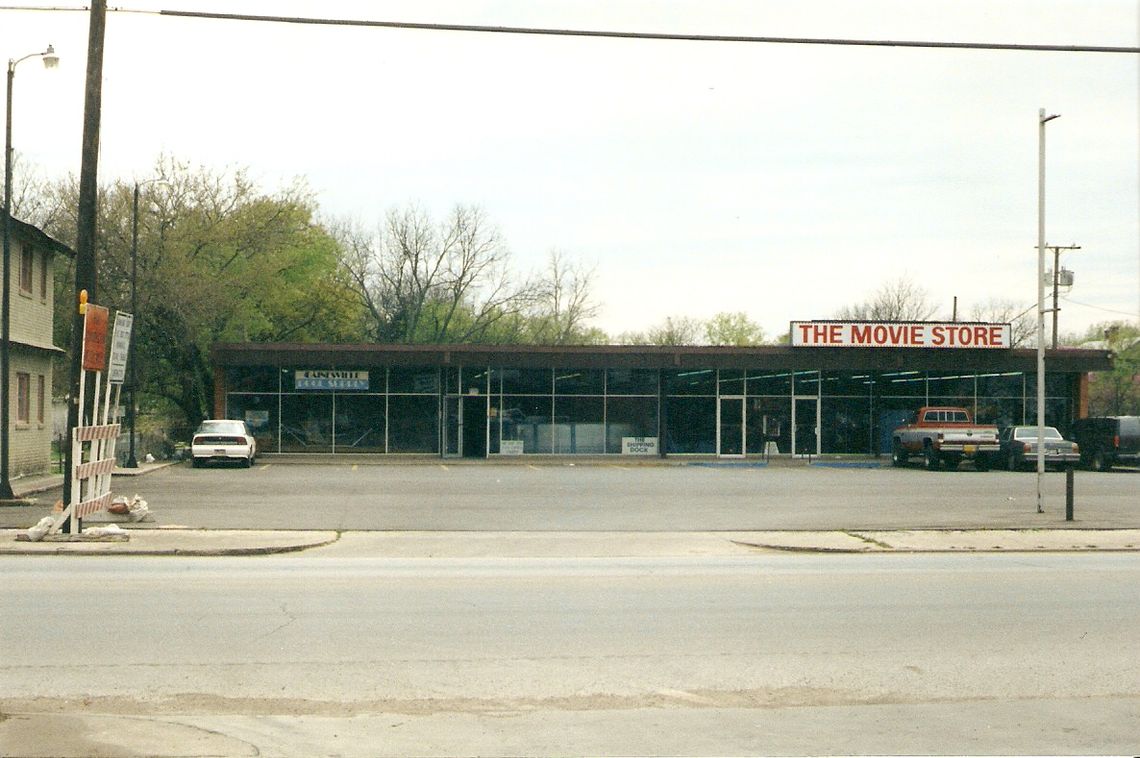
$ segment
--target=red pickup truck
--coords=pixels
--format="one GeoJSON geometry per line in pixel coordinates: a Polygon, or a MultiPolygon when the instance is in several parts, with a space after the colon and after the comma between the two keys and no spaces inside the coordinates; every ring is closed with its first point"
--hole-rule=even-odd
{"type": "Polygon", "coordinates": [[[911,456],[922,456],[925,467],[931,471],[944,467],[951,470],[956,468],[962,459],[971,459],[978,470],[988,470],[992,458],[996,459],[1000,449],[997,426],[974,424],[969,412],[965,408],[951,407],[924,407],[919,409],[913,421],[895,429],[892,434],[892,461],[895,466],[903,466],[911,456]]]}

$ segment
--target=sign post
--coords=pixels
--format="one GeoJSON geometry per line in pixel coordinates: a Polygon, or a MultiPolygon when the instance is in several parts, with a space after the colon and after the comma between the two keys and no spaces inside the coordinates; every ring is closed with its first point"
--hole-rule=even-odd
{"type": "Polygon", "coordinates": [[[112,335],[109,362],[107,349],[108,308],[84,302],[84,322],[78,402],[80,411],[78,423],[71,436],[71,496],[49,533],[81,533],[83,517],[107,508],[111,500],[111,478],[115,463],[115,448],[121,425],[111,415],[117,412],[119,396],[125,375],[133,316],[126,313],[116,314],[112,335]],[[91,376],[93,401],[90,417],[85,412],[89,372],[91,376]],[[107,384],[103,385],[103,374],[107,373],[107,384]]]}

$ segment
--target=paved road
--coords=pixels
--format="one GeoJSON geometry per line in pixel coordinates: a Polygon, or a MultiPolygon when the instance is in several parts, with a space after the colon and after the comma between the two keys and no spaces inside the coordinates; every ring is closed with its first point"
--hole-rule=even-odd
{"type": "Polygon", "coordinates": [[[1131,754],[1140,725],[1140,561],[1133,554],[1003,556],[721,556],[680,559],[345,559],[319,551],[285,557],[239,559],[1,558],[0,677],[0,751],[6,755],[89,754],[108,744],[156,755],[751,754],[1131,754]]]}
{"type": "MultiPolygon", "coordinates": [[[[1140,474],[1135,472],[1077,473],[1076,520],[1065,522],[1064,474],[1046,474],[1046,514],[1036,513],[1036,475],[994,471],[927,472],[920,469],[759,466],[745,465],[625,466],[618,464],[411,465],[332,463],[323,465],[263,462],[251,470],[236,468],[193,469],[184,463],[136,478],[116,477],[114,491],[130,496],[138,492],[149,502],[159,524],[216,529],[250,529],[509,531],[743,531],[792,529],[1009,528],[1140,528],[1140,474]]],[[[0,527],[28,528],[43,515],[42,508],[0,508],[0,527]]],[[[43,493],[41,503],[52,503],[58,493],[43,493]]]]}

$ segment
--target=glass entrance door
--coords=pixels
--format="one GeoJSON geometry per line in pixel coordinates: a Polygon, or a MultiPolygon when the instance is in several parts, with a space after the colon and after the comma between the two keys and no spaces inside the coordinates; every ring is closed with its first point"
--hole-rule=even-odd
{"type": "Polygon", "coordinates": [[[455,396],[445,396],[444,405],[443,444],[442,448],[444,457],[460,457],[462,438],[462,398],[455,396]]]}
{"type": "Polygon", "coordinates": [[[718,455],[723,456],[743,456],[745,440],[745,405],[743,397],[723,397],[719,399],[718,414],[718,455]]]}
{"type": "Polygon", "coordinates": [[[818,455],[820,450],[819,443],[819,397],[814,395],[809,397],[795,397],[793,401],[793,446],[795,454],[801,456],[818,455]]]}

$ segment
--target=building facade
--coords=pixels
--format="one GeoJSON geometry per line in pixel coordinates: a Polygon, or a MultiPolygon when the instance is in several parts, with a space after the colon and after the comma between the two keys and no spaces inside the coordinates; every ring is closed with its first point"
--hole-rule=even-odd
{"type": "MultiPolygon", "coordinates": [[[[263,452],[347,454],[362,453],[477,458],[524,455],[694,455],[732,457],[889,454],[891,430],[923,404],[966,406],[979,421],[1004,425],[1036,420],[1035,350],[898,347],[854,350],[796,346],[732,347],[582,347],[230,344],[214,346],[216,416],[247,420],[263,452]]],[[[1109,369],[1112,357],[1106,351],[1062,350],[1047,352],[1046,421],[1064,430],[1087,409],[1087,373],[1109,369]]]]}
{"type": "Polygon", "coordinates": [[[56,255],[74,257],[73,251],[33,226],[12,218],[10,225],[10,308],[9,383],[0,389],[4,396],[0,402],[9,402],[9,476],[13,478],[46,472],[50,469],[53,431],[52,395],[52,364],[54,355],[65,352],[53,344],[54,282],[54,263],[56,255]]]}

